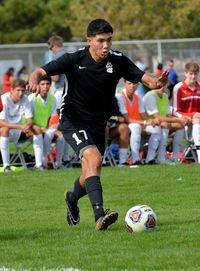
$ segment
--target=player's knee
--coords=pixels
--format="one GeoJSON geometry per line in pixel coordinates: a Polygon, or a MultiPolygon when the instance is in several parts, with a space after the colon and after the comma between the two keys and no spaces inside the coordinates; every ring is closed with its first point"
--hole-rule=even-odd
{"type": "Polygon", "coordinates": [[[35,125],[34,125],[32,129],[33,133],[36,135],[42,134],[42,131],[40,127],[35,125]]]}
{"type": "Polygon", "coordinates": [[[193,119],[193,124],[200,123],[200,112],[199,114],[198,112],[194,114],[193,119]]]}
{"type": "Polygon", "coordinates": [[[120,125],[119,130],[120,134],[127,136],[129,135],[129,129],[127,125],[127,124],[124,123],[120,125]]]}
{"type": "Polygon", "coordinates": [[[97,149],[98,148],[88,148],[90,149],[86,149],[83,153],[83,157],[82,158],[86,163],[89,168],[95,168],[97,169],[101,167],[102,159],[102,157],[100,153],[97,149]]]}
{"type": "Polygon", "coordinates": [[[155,126],[154,128],[153,126],[152,133],[153,134],[160,135],[161,133],[161,127],[159,126],[155,126]]]}
{"type": "Polygon", "coordinates": [[[4,137],[8,137],[9,133],[9,128],[7,127],[1,127],[1,136],[4,137]]]}
{"type": "Polygon", "coordinates": [[[130,131],[131,129],[131,133],[141,133],[142,129],[142,126],[140,124],[136,123],[130,123],[129,126],[130,131]]]}

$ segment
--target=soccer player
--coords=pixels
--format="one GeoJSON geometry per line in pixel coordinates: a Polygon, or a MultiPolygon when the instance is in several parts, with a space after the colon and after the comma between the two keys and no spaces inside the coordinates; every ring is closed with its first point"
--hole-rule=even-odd
{"type": "Polygon", "coordinates": [[[37,131],[34,130],[32,126],[32,113],[30,109],[30,105],[27,96],[25,95],[26,87],[26,81],[19,79],[15,79],[12,83],[11,87],[11,91],[6,93],[1,96],[2,99],[3,109],[0,114],[0,145],[2,158],[3,162],[4,172],[11,172],[10,163],[10,156],[9,141],[17,142],[28,138],[33,135],[33,145],[36,158],[36,163],[38,162],[37,157],[38,148],[37,147],[38,138],[37,131]],[[21,123],[24,116],[26,120],[26,125],[21,123]]]}
{"type": "Polygon", "coordinates": [[[167,85],[159,89],[152,90],[146,93],[143,99],[145,109],[147,113],[150,118],[156,118],[160,120],[161,134],[161,138],[158,149],[157,154],[157,163],[162,164],[166,163],[166,150],[168,139],[169,132],[171,133],[175,132],[173,140],[173,160],[175,163],[178,159],[178,154],[180,150],[182,140],[184,136],[184,130],[183,128],[187,122],[187,118],[178,118],[173,116],[170,111],[169,101],[167,93],[167,85]]]}
{"type": "Polygon", "coordinates": [[[59,121],[57,117],[56,106],[56,100],[54,96],[49,92],[51,84],[51,77],[46,76],[41,79],[39,83],[40,91],[39,95],[32,94],[28,96],[30,103],[31,108],[33,115],[33,127],[38,130],[38,133],[40,133],[42,140],[41,144],[42,158],[43,167],[40,167],[40,169],[47,168],[47,158],[50,152],[52,140],[55,138],[56,145],[56,168],[62,168],[62,160],[64,144],[64,139],[61,131],[58,130],[59,121]],[[49,122],[52,117],[52,124],[49,128],[49,122]]]}
{"type": "Polygon", "coordinates": [[[80,219],[79,215],[78,200],[87,194],[93,208],[96,226],[96,230],[104,230],[118,219],[118,213],[114,211],[105,212],[103,205],[103,193],[100,178],[102,159],[105,147],[105,129],[107,122],[111,114],[117,84],[122,77],[132,82],[136,83],[140,81],[150,88],[158,88],[165,84],[167,79],[168,74],[164,73],[158,78],[152,77],[142,71],[138,68],[125,56],[121,52],[111,51],[113,29],[111,25],[106,21],[102,19],[95,19],[89,23],[87,30],[87,40],[88,46],[73,53],[67,53],[58,59],[53,61],[42,67],[37,69],[30,75],[29,84],[29,90],[39,92],[38,81],[41,76],[47,75],[51,76],[64,73],[68,80],[68,91],[64,95],[64,100],[61,109],[61,126],[65,139],[72,147],[80,157],[82,162],[82,169],[81,176],[75,181],[73,191],[66,192],[67,214],[67,220],[69,225],[75,225],[79,223],[80,219]]]}
{"type": "Polygon", "coordinates": [[[141,145],[142,137],[143,136],[149,135],[147,156],[146,157],[146,164],[151,164],[155,163],[155,158],[157,149],[159,145],[161,134],[160,126],[155,125],[160,123],[157,120],[149,119],[145,111],[142,99],[138,96],[137,90],[138,84],[133,83],[125,79],[124,85],[124,89],[123,89],[115,95],[117,97],[120,109],[127,123],[128,123],[131,135],[130,136],[130,142],[131,152],[133,160],[133,165],[142,165],[143,163],[140,156],[140,149],[141,145]]]}
{"type": "Polygon", "coordinates": [[[196,147],[198,159],[198,163],[200,163],[200,85],[197,80],[199,73],[199,65],[194,62],[188,62],[185,66],[185,79],[177,84],[175,86],[173,90],[173,114],[178,117],[182,117],[183,116],[187,118],[190,124],[187,126],[187,130],[191,130],[191,137],[194,141],[196,147]]]}

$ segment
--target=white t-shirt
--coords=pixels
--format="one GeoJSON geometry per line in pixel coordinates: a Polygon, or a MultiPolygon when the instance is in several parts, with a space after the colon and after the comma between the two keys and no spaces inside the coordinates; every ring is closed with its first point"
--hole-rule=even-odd
{"type": "MultiPolygon", "coordinates": [[[[156,96],[150,91],[151,92],[147,92],[143,98],[144,105],[146,113],[150,116],[154,114],[159,113],[158,106],[157,108],[156,96]]],[[[170,108],[169,103],[168,101],[167,108],[167,114],[170,114],[170,108]]]]}
{"type": "MultiPolygon", "coordinates": [[[[31,94],[28,96],[29,102],[30,100],[30,105],[32,113],[34,112],[35,108],[35,94],[33,94],[35,93],[31,94]]],[[[52,109],[51,116],[55,116],[57,113],[56,108],[57,110],[56,101],[55,97],[53,97],[53,105],[52,109]]],[[[43,105],[46,105],[48,102],[50,93],[49,95],[49,92],[46,100],[44,100],[40,95],[40,94],[37,96],[41,101],[43,105]]]]}
{"type": "MultiPolygon", "coordinates": [[[[120,92],[116,94],[116,97],[118,101],[118,106],[119,104],[120,111],[122,114],[126,114],[128,113],[127,110],[124,97],[120,92]]],[[[144,105],[142,100],[138,95],[139,111],[140,113],[144,113],[145,112],[144,105]]],[[[130,100],[129,98],[129,103],[132,104],[134,103],[134,99],[130,100]]],[[[121,90],[126,94],[126,90],[125,89],[121,90]]]]}
{"type": "Polygon", "coordinates": [[[63,99],[62,100],[63,95],[62,97],[63,91],[61,90],[57,90],[54,95],[54,96],[56,100],[56,106],[58,110],[61,108],[62,103],[63,99]]]}
{"type": "Polygon", "coordinates": [[[10,97],[11,93],[9,92],[7,93],[6,93],[1,96],[3,105],[3,110],[0,114],[0,119],[2,119],[10,123],[15,124],[20,124],[22,121],[22,116],[25,116],[26,120],[28,118],[32,118],[32,114],[29,101],[27,96],[25,94],[19,102],[15,103],[13,103],[10,97]]]}

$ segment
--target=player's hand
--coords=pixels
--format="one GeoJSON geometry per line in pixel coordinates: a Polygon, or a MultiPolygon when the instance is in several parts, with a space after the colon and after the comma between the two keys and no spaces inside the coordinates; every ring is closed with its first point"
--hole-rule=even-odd
{"type": "Polygon", "coordinates": [[[160,77],[158,77],[157,84],[156,83],[157,87],[157,88],[161,88],[165,86],[166,84],[167,86],[168,80],[168,76],[169,72],[167,71],[166,71],[162,73],[160,77]]]}
{"type": "Polygon", "coordinates": [[[36,96],[38,95],[40,91],[39,88],[39,82],[42,77],[47,75],[45,71],[41,68],[38,68],[30,74],[29,79],[27,86],[27,90],[36,94],[36,96]]]}
{"type": "Polygon", "coordinates": [[[30,79],[26,86],[26,89],[31,92],[34,93],[35,93],[36,97],[39,93],[40,92],[38,83],[33,80],[31,81],[30,79]]]}
{"type": "Polygon", "coordinates": [[[185,126],[186,125],[192,124],[192,119],[190,117],[186,116],[185,116],[181,118],[183,119],[182,120],[185,126]]]}
{"type": "Polygon", "coordinates": [[[158,116],[157,118],[153,119],[154,123],[154,127],[156,125],[160,125],[162,121],[161,120],[158,116]]]}
{"type": "Polygon", "coordinates": [[[27,133],[30,129],[31,125],[29,124],[23,124],[25,125],[21,125],[21,130],[25,133],[27,133]]]}
{"type": "Polygon", "coordinates": [[[153,119],[149,119],[147,120],[146,121],[146,125],[149,126],[154,126],[154,120],[153,119]]]}

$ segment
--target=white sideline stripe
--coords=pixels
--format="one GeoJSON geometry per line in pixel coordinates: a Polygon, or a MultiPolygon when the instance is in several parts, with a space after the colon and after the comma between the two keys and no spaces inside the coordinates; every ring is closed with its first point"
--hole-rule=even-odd
{"type": "MultiPolygon", "coordinates": [[[[42,268],[41,271],[84,271],[80,269],[77,269],[70,267],[68,268],[60,268],[50,269],[42,268]]],[[[12,269],[4,267],[0,267],[0,271],[17,271],[14,269],[12,269]]],[[[28,271],[28,269],[20,269],[20,271],[28,271]]]]}

